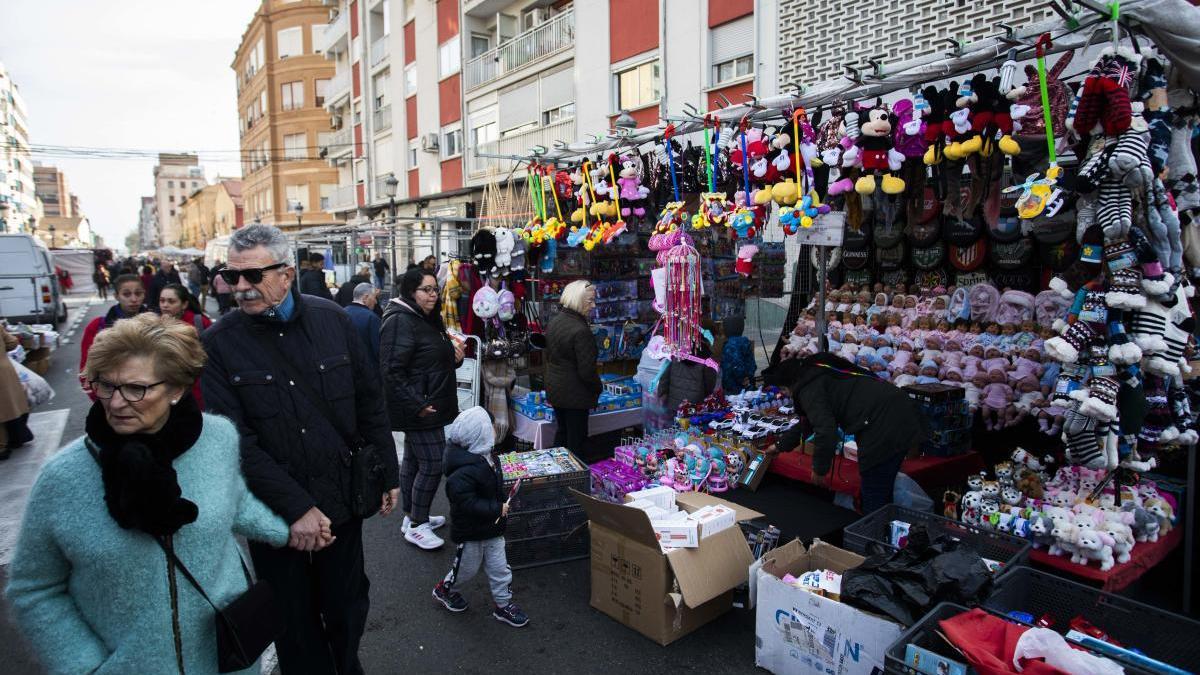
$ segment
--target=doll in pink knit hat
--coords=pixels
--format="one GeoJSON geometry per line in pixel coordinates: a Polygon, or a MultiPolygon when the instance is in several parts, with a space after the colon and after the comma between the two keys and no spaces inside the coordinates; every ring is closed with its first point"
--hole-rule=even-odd
{"type": "Polygon", "coordinates": [[[1002,368],[989,368],[987,372],[987,384],[982,389],[981,410],[985,428],[989,431],[1001,430],[1005,425],[1008,408],[1015,398],[1014,389],[1007,383],[1007,372],[1002,368]]]}
{"type": "Polygon", "coordinates": [[[916,383],[919,370],[916,362],[912,361],[908,361],[899,371],[900,374],[894,376],[892,382],[896,386],[901,388],[916,383]]]}

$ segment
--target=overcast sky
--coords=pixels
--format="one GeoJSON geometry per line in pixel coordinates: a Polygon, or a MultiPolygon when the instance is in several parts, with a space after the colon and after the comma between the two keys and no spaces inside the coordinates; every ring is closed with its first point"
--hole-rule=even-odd
{"type": "MultiPolygon", "coordinates": [[[[234,74],[229,67],[242,34],[259,4],[258,0],[207,0],[203,4],[172,0],[125,0],[121,2],[98,2],[94,0],[4,0],[0,16],[0,57],[27,101],[30,143],[37,144],[203,152],[200,158],[210,180],[217,175],[240,176],[234,74]]],[[[35,161],[56,165],[66,173],[72,191],[80,197],[82,209],[109,246],[123,247],[126,234],[136,228],[141,196],[153,194],[153,160],[64,158],[34,156],[35,161]]]]}

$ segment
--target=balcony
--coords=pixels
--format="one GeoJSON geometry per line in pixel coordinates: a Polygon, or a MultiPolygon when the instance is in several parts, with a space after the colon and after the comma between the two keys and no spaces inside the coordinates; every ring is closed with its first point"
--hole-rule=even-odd
{"type": "Polygon", "coordinates": [[[341,12],[330,20],[322,34],[322,39],[319,48],[324,54],[331,54],[345,51],[349,45],[349,12],[341,12]]]}
{"type": "Polygon", "coordinates": [[[351,83],[351,74],[350,67],[346,66],[343,70],[340,66],[330,80],[325,100],[327,110],[331,110],[345,98],[349,98],[351,83]]]}
{"type": "Polygon", "coordinates": [[[373,128],[375,133],[379,133],[391,129],[392,124],[391,111],[391,105],[389,104],[373,112],[372,118],[373,120],[373,128]]]}
{"type": "Polygon", "coordinates": [[[331,132],[328,136],[328,143],[326,157],[329,158],[335,157],[350,153],[353,148],[352,128],[347,126],[342,129],[331,132]]]}
{"type": "Polygon", "coordinates": [[[387,60],[389,55],[389,51],[388,36],[385,35],[371,44],[370,49],[370,64],[372,68],[381,64],[387,60]]]}
{"type": "Polygon", "coordinates": [[[544,23],[514,37],[506,43],[467,62],[465,72],[467,91],[477,88],[512,72],[571,47],[574,43],[574,11],[570,10],[562,13],[544,23]]]}
{"type": "Polygon", "coordinates": [[[485,143],[469,152],[468,172],[470,178],[480,178],[492,173],[507,173],[513,166],[512,160],[476,156],[476,151],[488,154],[505,155],[527,155],[530,148],[540,145],[550,148],[557,139],[570,142],[575,138],[576,124],[573,118],[523,133],[511,135],[492,142],[485,143]]]}
{"type": "Polygon", "coordinates": [[[333,212],[349,210],[357,207],[357,201],[356,186],[352,184],[348,185],[340,186],[334,190],[329,199],[329,211],[333,212]]]}

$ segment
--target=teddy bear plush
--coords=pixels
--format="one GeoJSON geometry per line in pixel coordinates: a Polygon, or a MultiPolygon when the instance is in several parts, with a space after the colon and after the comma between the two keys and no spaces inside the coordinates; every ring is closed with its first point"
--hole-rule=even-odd
{"type": "Polygon", "coordinates": [[[1115,542],[1107,533],[1097,530],[1088,523],[1085,521],[1077,531],[1074,543],[1072,561],[1078,564],[1086,565],[1091,561],[1099,561],[1101,571],[1109,571],[1114,565],[1113,546],[1115,542]]]}

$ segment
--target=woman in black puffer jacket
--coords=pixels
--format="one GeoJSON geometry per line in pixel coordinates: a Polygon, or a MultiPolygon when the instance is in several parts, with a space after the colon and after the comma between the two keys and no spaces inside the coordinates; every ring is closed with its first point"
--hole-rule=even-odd
{"type": "Polygon", "coordinates": [[[436,278],[418,267],[405,272],[399,284],[399,296],[390,301],[383,315],[380,356],[392,430],[405,432],[405,449],[400,479],[405,516],[402,527],[406,540],[425,550],[439,548],[444,542],[432,531],[445,523],[445,517],[429,515],[429,509],[441,480],[445,447],[444,427],[458,415],[455,369],[463,358],[462,347],[448,335],[441,318],[436,278]]]}
{"type": "Polygon", "coordinates": [[[587,438],[590,409],[596,406],[603,387],[597,371],[598,352],[593,334],[587,317],[595,306],[595,289],[589,281],[577,280],[565,286],[560,301],[562,308],[551,320],[546,330],[545,369],[545,383],[547,400],[554,409],[557,426],[555,445],[568,448],[578,454],[587,438]]]}

